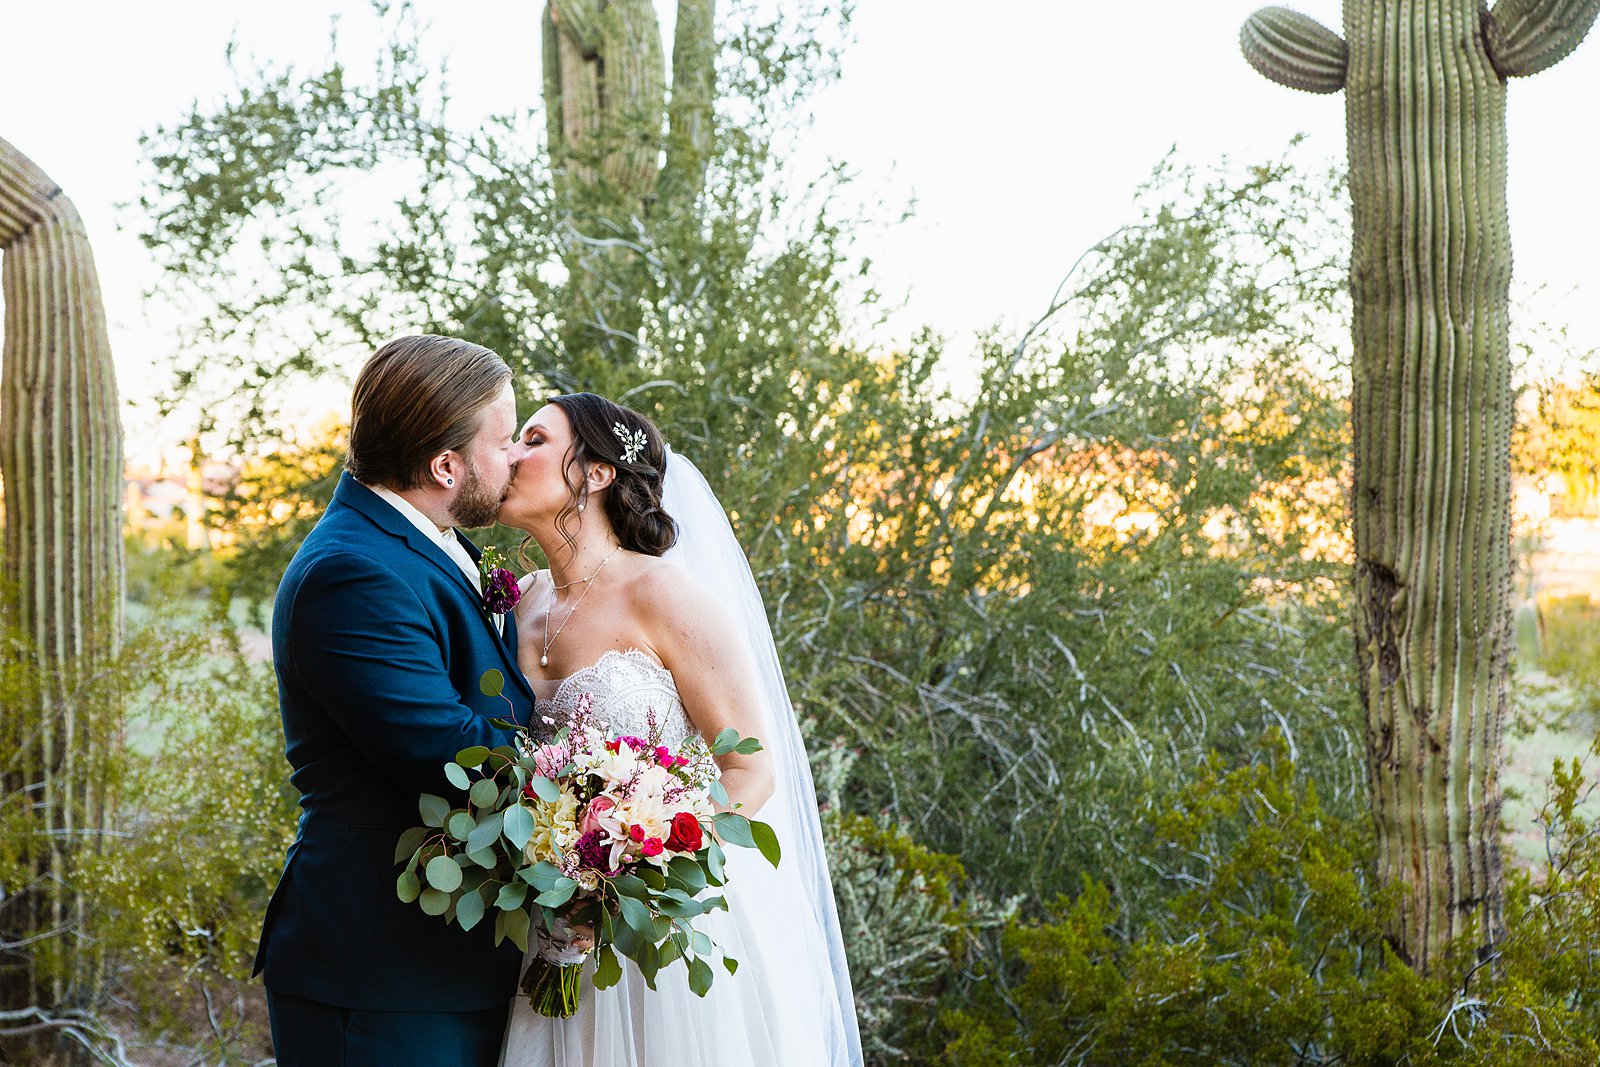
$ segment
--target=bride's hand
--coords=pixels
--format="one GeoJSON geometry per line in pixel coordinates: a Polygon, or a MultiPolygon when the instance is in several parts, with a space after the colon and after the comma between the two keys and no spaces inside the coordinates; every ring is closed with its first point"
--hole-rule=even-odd
{"type": "Polygon", "coordinates": [[[574,949],[583,952],[593,951],[594,945],[594,930],[592,925],[584,923],[572,926],[569,941],[570,946],[574,949]]]}

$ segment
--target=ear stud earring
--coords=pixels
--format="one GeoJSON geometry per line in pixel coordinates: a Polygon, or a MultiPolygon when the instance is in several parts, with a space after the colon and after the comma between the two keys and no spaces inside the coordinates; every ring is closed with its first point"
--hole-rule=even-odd
{"type": "Polygon", "coordinates": [[[453,486],[453,478],[446,478],[446,486],[453,486]]]}

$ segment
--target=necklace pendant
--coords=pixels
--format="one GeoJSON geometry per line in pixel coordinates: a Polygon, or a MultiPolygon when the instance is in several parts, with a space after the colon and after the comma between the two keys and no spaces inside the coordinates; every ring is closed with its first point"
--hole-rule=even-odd
{"type": "Polygon", "coordinates": [[[540,662],[540,666],[544,667],[548,666],[548,659],[546,655],[541,655],[540,662]]]}

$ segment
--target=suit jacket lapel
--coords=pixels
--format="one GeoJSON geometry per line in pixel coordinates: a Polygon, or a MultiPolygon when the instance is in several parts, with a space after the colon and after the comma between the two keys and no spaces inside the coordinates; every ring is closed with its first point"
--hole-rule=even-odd
{"type": "MultiPolygon", "coordinates": [[[[505,633],[496,630],[493,620],[484,607],[481,595],[468,577],[438,542],[431,540],[394,508],[348,474],[343,473],[334,496],[334,502],[354,508],[387,532],[404,540],[411,549],[443,570],[470,601],[472,610],[481,620],[499,651],[510,683],[519,687],[531,702],[534,695],[516,660],[515,635],[511,612],[506,613],[505,633]]],[[[471,540],[457,531],[457,536],[470,557],[476,562],[482,553],[471,540]]]]}

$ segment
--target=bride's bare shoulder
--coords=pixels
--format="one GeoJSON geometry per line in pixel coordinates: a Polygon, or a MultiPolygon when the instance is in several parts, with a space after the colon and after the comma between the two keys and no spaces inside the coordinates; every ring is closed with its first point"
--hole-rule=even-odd
{"type": "Polygon", "coordinates": [[[631,602],[645,611],[682,609],[687,606],[700,603],[707,594],[703,586],[685,569],[660,557],[640,556],[630,575],[628,593],[631,602]]]}

